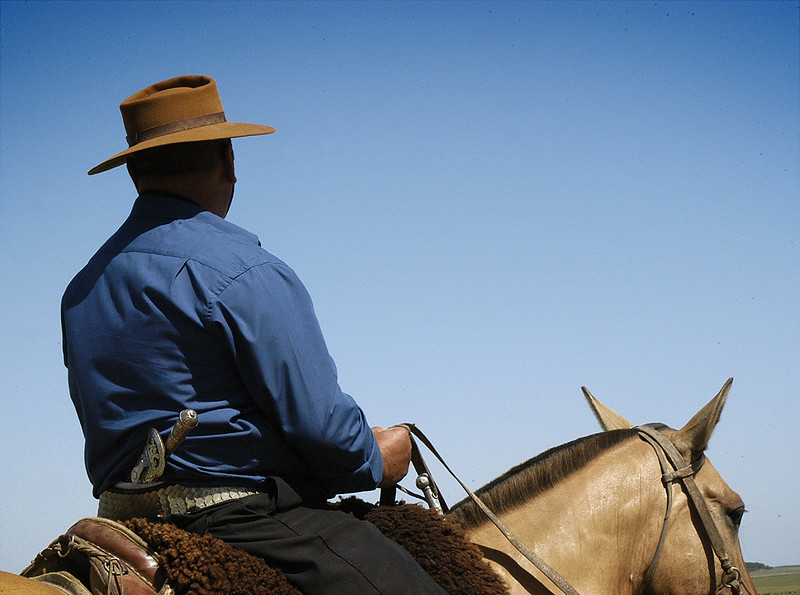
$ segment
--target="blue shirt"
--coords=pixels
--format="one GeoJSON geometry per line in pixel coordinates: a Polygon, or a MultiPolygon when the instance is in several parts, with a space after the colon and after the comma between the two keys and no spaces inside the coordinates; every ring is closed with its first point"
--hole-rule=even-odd
{"type": "Polygon", "coordinates": [[[330,495],[376,488],[382,476],[382,460],[375,438],[360,407],[339,386],[335,365],[328,352],[310,298],[296,274],[283,262],[261,248],[256,236],[187,201],[160,195],[140,195],[128,219],[69,284],[62,301],[63,345],[71,395],[86,439],[85,463],[96,496],[118,482],[127,480],[142,451],[149,427],[155,427],[165,439],[183,408],[196,409],[200,424],[168,460],[164,481],[204,486],[259,486],[269,475],[311,482],[330,495]]]}

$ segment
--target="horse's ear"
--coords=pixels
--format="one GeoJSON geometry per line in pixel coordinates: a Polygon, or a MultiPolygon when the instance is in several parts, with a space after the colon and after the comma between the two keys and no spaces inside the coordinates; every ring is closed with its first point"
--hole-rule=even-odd
{"type": "Polygon", "coordinates": [[[628,429],[634,426],[630,422],[595,398],[585,387],[581,388],[601,427],[606,431],[618,429],[628,429]]]}
{"type": "Polygon", "coordinates": [[[687,461],[695,461],[706,449],[712,433],[719,420],[734,378],[729,378],[716,396],[681,429],[671,436],[672,441],[687,461]]]}

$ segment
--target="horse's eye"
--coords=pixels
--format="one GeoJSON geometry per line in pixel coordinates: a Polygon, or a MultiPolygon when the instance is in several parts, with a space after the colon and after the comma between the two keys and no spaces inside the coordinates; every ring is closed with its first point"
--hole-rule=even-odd
{"type": "Polygon", "coordinates": [[[743,516],[746,511],[745,507],[743,506],[729,512],[728,515],[735,527],[737,528],[740,526],[743,516]]]}

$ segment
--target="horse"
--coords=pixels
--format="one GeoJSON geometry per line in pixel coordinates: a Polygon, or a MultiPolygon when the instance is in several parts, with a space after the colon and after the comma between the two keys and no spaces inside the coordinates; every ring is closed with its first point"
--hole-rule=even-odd
{"type": "MultiPolygon", "coordinates": [[[[742,499],[723,480],[704,454],[730,390],[730,378],[716,396],[678,431],[656,423],[646,429],[636,427],[582,389],[604,431],[552,449],[513,468],[475,493],[524,544],[528,544],[565,583],[580,594],[676,594],[757,593],[742,556],[737,532],[745,509],[742,499]],[[670,467],[661,448],[673,446],[683,460],[670,467]]],[[[449,514],[464,527],[468,538],[480,548],[486,560],[507,585],[511,594],[573,592],[562,589],[510,543],[470,499],[455,504],[449,514]]]]}
{"type": "MultiPolygon", "coordinates": [[[[476,492],[481,499],[521,541],[531,547],[558,575],[544,572],[511,544],[470,499],[462,501],[447,512],[447,520],[457,523],[469,541],[479,548],[476,560],[484,559],[512,594],[527,593],[537,595],[562,592],[588,594],[676,594],[757,593],[742,558],[737,532],[745,508],[740,497],[728,487],[704,455],[711,434],[719,420],[732,382],[728,380],[718,394],[679,431],[659,424],[637,428],[582,389],[604,431],[557,447],[514,467],[476,492]]],[[[19,579],[0,573],[0,594],[17,591],[6,582],[19,579]]],[[[430,542],[431,536],[423,532],[418,539],[430,542]]]]}

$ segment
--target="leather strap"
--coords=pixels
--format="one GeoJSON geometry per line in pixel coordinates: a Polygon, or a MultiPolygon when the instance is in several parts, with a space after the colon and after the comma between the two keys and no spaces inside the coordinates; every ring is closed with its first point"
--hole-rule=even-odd
{"type": "Polygon", "coordinates": [[[704,456],[688,466],[683,457],[671,441],[655,429],[647,426],[642,426],[637,428],[641,437],[654,447],[662,468],[662,480],[667,488],[668,508],[664,526],[657,551],[646,576],[640,592],[644,589],[654,573],[666,531],[666,525],[672,500],[671,482],[678,481],[685,487],[688,497],[699,517],[714,551],[720,562],[723,572],[722,585],[730,588],[733,593],[740,593],[740,570],[732,564],[723,540],[706,502],[694,479],[694,475],[700,468],[705,460],[704,456]],[[664,456],[668,458],[675,471],[669,472],[664,456]]]}
{"type": "Polygon", "coordinates": [[[659,539],[656,550],[647,568],[642,582],[637,593],[643,593],[652,580],[659,561],[665,540],[673,503],[673,494],[670,483],[674,480],[667,480],[668,472],[667,462],[657,441],[647,432],[642,432],[640,427],[639,436],[652,446],[658,458],[662,473],[662,481],[666,488],[666,510],[659,539]]]}

